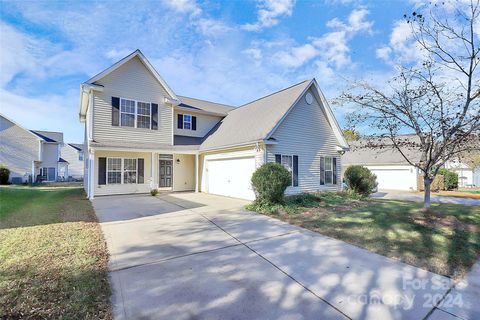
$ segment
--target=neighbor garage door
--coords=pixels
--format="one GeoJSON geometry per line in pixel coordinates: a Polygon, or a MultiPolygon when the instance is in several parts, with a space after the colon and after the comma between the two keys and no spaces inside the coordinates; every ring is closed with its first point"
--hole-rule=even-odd
{"type": "Polygon", "coordinates": [[[415,175],[411,171],[411,169],[403,167],[404,168],[392,169],[377,169],[370,168],[371,172],[377,176],[378,188],[380,190],[384,189],[389,190],[411,190],[416,188],[415,183],[415,175]]]}
{"type": "Polygon", "coordinates": [[[208,192],[214,194],[244,199],[253,200],[255,196],[251,186],[251,177],[255,169],[255,159],[252,157],[245,157],[241,158],[235,158],[212,160],[208,160],[208,192]]]}

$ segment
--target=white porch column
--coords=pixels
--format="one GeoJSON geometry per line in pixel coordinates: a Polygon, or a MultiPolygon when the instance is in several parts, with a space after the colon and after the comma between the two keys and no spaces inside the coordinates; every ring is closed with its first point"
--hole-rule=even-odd
{"type": "Polygon", "coordinates": [[[151,166],[150,175],[150,190],[155,189],[154,172],[154,152],[151,152],[151,163],[150,168],[151,166]]]}
{"type": "Polygon", "coordinates": [[[199,176],[198,172],[199,164],[198,166],[199,156],[197,152],[195,155],[195,192],[199,192],[198,180],[198,176],[199,176]]]}
{"type": "Polygon", "coordinates": [[[89,179],[88,183],[89,183],[88,193],[88,197],[90,200],[94,199],[94,192],[95,184],[94,180],[95,174],[95,154],[93,150],[92,149],[89,153],[89,179]]]}

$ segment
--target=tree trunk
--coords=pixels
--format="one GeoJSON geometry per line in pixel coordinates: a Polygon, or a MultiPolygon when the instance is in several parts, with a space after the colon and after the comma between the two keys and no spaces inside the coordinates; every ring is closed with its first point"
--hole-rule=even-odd
{"type": "Polygon", "coordinates": [[[431,187],[432,179],[428,177],[424,177],[424,208],[429,210],[431,201],[430,202],[431,187]]]}

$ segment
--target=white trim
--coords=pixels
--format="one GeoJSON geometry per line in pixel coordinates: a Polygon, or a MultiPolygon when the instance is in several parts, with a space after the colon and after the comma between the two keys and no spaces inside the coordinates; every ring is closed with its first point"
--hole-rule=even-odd
{"type": "MultiPolygon", "coordinates": [[[[152,103],[129,98],[122,97],[118,97],[119,99],[119,127],[126,128],[143,129],[147,130],[151,130],[152,125],[152,103]],[[150,119],[148,128],[139,128],[137,123],[138,119],[138,103],[141,103],[148,104],[150,112],[149,113],[149,117],[150,119]],[[132,127],[130,126],[126,126],[122,125],[122,113],[125,114],[134,115],[134,126],[132,127]],[[133,101],[134,103],[134,113],[128,112],[122,112],[122,100],[125,101],[133,101]]],[[[142,115],[140,116],[144,116],[146,115],[142,115]]]]}
{"type": "Polygon", "coordinates": [[[175,100],[179,100],[176,95],[173,91],[168,85],[165,81],[155,69],[148,60],[139,49],[138,49],[133,52],[127,56],[117,62],[108,68],[91,78],[84,83],[89,84],[93,84],[97,81],[103,78],[123,65],[132,59],[138,57],[156,79],[164,88],[167,93],[175,100]]]}
{"type": "Polygon", "coordinates": [[[106,179],[105,184],[108,185],[112,184],[113,185],[123,184],[123,159],[120,157],[106,157],[106,179]],[[119,159],[120,161],[120,171],[111,171],[114,172],[120,172],[120,183],[109,183],[109,179],[108,174],[110,170],[109,169],[109,159],[119,159]]]}
{"type": "Polygon", "coordinates": [[[212,111],[207,111],[200,109],[191,110],[193,109],[191,108],[179,106],[175,106],[174,109],[176,111],[180,111],[180,113],[183,111],[192,113],[209,115],[216,116],[224,118],[228,114],[214,112],[212,111]]]}
{"type": "Polygon", "coordinates": [[[199,191],[198,179],[199,177],[198,171],[199,167],[198,163],[199,161],[199,155],[197,154],[195,154],[195,192],[198,193],[199,191]]]}
{"type": "Polygon", "coordinates": [[[348,144],[343,136],[342,132],[339,125],[334,116],[328,103],[320,89],[315,79],[312,79],[306,87],[287,111],[268,134],[264,140],[268,140],[283,122],[288,115],[297,104],[304,95],[313,85],[321,101],[320,107],[324,109],[328,120],[332,128],[337,139],[337,141],[344,150],[348,150],[349,148],[348,144]]]}

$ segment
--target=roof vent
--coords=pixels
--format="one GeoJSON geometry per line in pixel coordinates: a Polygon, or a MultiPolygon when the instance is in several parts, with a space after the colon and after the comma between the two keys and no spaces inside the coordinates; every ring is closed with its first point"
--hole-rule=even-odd
{"type": "Polygon", "coordinates": [[[311,93],[309,92],[308,91],[305,97],[305,101],[306,99],[307,104],[311,105],[313,101],[313,97],[311,93]]]}

